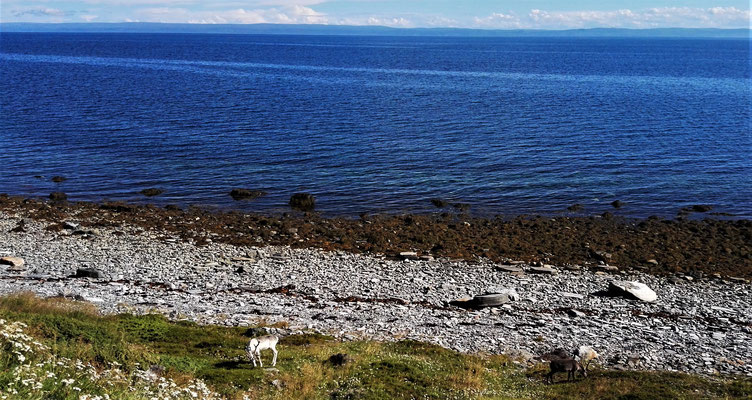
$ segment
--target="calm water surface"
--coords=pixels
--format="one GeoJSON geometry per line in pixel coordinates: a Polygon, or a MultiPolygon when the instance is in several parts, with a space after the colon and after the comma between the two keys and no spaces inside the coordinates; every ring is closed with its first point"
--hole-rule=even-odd
{"type": "Polygon", "coordinates": [[[318,209],[328,214],[353,215],[362,212],[435,211],[428,199],[435,197],[467,203],[479,214],[559,213],[574,202],[584,204],[586,213],[610,211],[629,216],[674,215],[678,208],[692,204],[711,204],[719,211],[752,218],[750,40],[571,38],[443,38],[130,34],[35,34],[1,33],[0,42],[0,192],[40,197],[61,190],[73,200],[146,200],[137,192],[152,186],[166,191],[149,202],[193,204],[267,212],[284,211],[290,195],[301,190],[316,194],[318,209]],[[267,190],[269,196],[250,202],[234,202],[227,193],[237,187],[267,190]],[[609,203],[618,199],[627,205],[614,211],[609,203]],[[69,178],[63,183],[49,182],[55,174],[69,178]]]}

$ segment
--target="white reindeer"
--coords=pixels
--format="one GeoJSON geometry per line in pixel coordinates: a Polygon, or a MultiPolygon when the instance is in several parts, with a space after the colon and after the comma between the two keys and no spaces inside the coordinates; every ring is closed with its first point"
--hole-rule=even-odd
{"type": "Polygon", "coordinates": [[[256,367],[256,359],[262,368],[263,366],[260,355],[260,350],[271,349],[274,355],[273,357],[272,366],[275,366],[277,358],[278,352],[276,348],[279,338],[273,335],[267,335],[256,338],[252,338],[247,346],[246,350],[252,362],[254,367],[256,367]]]}
{"type": "Polygon", "coordinates": [[[580,346],[575,353],[575,359],[581,362],[586,372],[593,359],[600,359],[600,355],[590,346],[580,346]]]}

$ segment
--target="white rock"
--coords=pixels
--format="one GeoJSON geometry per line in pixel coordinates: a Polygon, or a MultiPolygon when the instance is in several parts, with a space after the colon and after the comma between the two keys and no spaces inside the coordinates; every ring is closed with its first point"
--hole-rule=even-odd
{"type": "Polygon", "coordinates": [[[8,270],[17,272],[18,271],[22,271],[26,269],[24,260],[20,257],[13,257],[7,256],[9,257],[4,257],[0,258],[0,264],[9,265],[8,270]]]}
{"type": "Polygon", "coordinates": [[[610,292],[627,297],[631,297],[646,302],[654,302],[657,298],[657,294],[645,284],[635,281],[627,281],[615,280],[610,282],[609,287],[609,292],[610,292]]]}

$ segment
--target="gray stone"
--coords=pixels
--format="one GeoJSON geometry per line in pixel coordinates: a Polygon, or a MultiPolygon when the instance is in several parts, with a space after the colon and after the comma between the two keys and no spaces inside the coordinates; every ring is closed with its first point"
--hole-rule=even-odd
{"type": "Polygon", "coordinates": [[[577,317],[582,318],[587,316],[587,314],[575,309],[571,309],[567,310],[567,312],[568,315],[573,318],[577,317]]]}
{"type": "Polygon", "coordinates": [[[615,266],[609,265],[597,265],[595,268],[596,270],[606,272],[614,273],[619,271],[619,268],[615,266]]]}
{"type": "Polygon", "coordinates": [[[515,266],[507,265],[500,265],[495,267],[496,270],[504,272],[513,273],[519,273],[523,272],[523,269],[515,266]]]}
{"type": "Polygon", "coordinates": [[[550,267],[542,266],[544,267],[530,267],[529,270],[530,273],[543,274],[554,274],[558,271],[550,267]]]}

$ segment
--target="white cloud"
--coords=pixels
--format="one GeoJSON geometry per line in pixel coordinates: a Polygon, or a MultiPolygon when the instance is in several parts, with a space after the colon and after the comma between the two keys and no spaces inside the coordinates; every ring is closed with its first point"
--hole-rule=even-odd
{"type": "Polygon", "coordinates": [[[66,15],[66,13],[60,9],[41,7],[32,7],[34,8],[17,9],[12,12],[12,15],[16,17],[28,16],[35,17],[62,17],[66,15]]]}
{"type": "Polygon", "coordinates": [[[350,17],[333,20],[330,21],[331,24],[336,25],[367,26],[378,26],[401,27],[405,28],[414,26],[411,20],[403,17],[394,17],[372,16],[364,16],[362,17],[350,17]]]}
{"type": "Polygon", "coordinates": [[[296,5],[288,7],[252,9],[248,10],[241,8],[230,10],[206,11],[195,11],[184,8],[157,7],[137,9],[134,13],[135,19],[141,22],[154,22],[177,23],[181,22],[211,24],[244,24],[267,23],[302,24],[325,24],[329,22],[327,16],[308,7],[296,5]]]}
{"type": "Polygon", "coordinates": [[[549,28],[579,28],[602,27],[647,28],[660,27],[690,27],[694,28],[721,27],[748,27],[750,19],[750,11],[737,9],[733,7],[694,8],[690,7],[660,7],[635,11],[627,9],[608,11],[573,11],[559,12],[534,9],[528,15],[528,27],[549,28]]]}
{"type": "Polygon", "coordinates": [[[522,27],[520,18],[512,13],[507,14],[501,13],[493,13],[486,17],[474,17],[474,23],[476,27],[493,28],[499,29],[508,28],[518,28],[522,27]]]}

